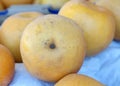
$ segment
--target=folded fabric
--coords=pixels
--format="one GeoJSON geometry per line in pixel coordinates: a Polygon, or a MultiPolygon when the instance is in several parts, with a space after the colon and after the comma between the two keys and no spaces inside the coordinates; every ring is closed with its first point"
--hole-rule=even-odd
{"type": "Polygon", "coordinates": [[[94,78],[95,79],[99,81],[105,85],[106,86],[119,86],[120,84],[120,65],[119,67],[120,63],[120,42],[114,41],[104,50],[104,51],[95,56],[86,58],[81,69],[78,73],[84,74],[94,78]]]}
{"type": "MultiPolygon", "coordinates": [[[[78,74],[82,74],[87,75],[99,81],[105,85],[108,86],[119,86],[120,84],[120,65],[119,67],[120,63],[120,42],[114,41],[104,50],[104,51],[100,53],[95,56],[90,57],[86,57],[83,64],[81,69],[79,70],[78,74]]],[[[31,75],[26,69],[22,63],[20,64],[16,64],[15,73],[14,79],[13,80],[9,86],[54,86],[54,83],[47,82],[40,80],[39,80],[31,75]]]]}

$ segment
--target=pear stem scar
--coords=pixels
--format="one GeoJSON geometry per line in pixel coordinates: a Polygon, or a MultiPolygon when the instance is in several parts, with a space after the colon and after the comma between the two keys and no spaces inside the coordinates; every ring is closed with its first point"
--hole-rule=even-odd
{"type": "Polygon", "coordinates": [[[56,47],[54,43],[53,43],[52,44],[51,43],[49,47],[51,48],[49,49],[55,49],[56,47]]]}

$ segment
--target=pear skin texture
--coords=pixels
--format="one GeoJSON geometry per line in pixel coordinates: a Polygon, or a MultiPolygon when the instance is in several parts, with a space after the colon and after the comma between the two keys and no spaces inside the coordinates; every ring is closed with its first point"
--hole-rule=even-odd
{"type": "Polygon", "coordinates": [[[27,25],[31,22],[38,17],[43,15],[43,14],[36,12],[23,12],[21,13],[15,14],[7,18],[3,23],[1,27],[0,34],[0,38],[1,44],[5,45],[12,53],[14,57],[15,61],[16,62],[20,62],[18,63],[22,62],[20,50],[20,41],[22,33],[27,25]]]}
{"type": "Polygon", "coordinates": [[[55,1],[47,0],[39,0],[41,4],[45,4],[53,6],[51,7],[55,9],[59,9],[67,2],[71,0],[53,0],[55,1]]]}
{"type": "Polygon", "coordinates": [[[0,0],[0,11],[3,10],[4,10],[4,6],[2,2],[0,0]]]}
{"type": "Polygon", "coordinates": [[[67,74],[77,72],[80,68],[83,62],[85,56],[86,48],[86,44],[83,36],[82,31],[78,25],[73,21],[70,19],[57,15],[53,15],[51,14],[40,17],[36,20],[32,22],[26,28],[23,33],[20,44],[20,48],[23,61],[23,62],[25,65],[25,66],[30,73],[31,74],[41,80],[52,82],[56,82],[57,81],[67,74]]]}
{"type": "Polygon", "coordinates": [[[120,0],[96,0],[94,3],[97,5],[107,8],[109,10],[114,14],[116,22],[116,28],[115,35],[114,39],[117,40],[119,40],[120,42],[120,5],[119,7],[120,3],[120,0]]]}
{"type": "Polygon", "coordinates": [[[12,55],[10,51],[4,46],[0,44],[0,86],[8,86],[8,85],[12,80],[14,76],[15,67],[15,63],[12,55]]]}
{"type": "Polygon", "coordinates": [[[60,80],[54,85],[56,86],[105,86],[103,84],[92,78],[85,75],[79,74],[71,74],[67,75],[60,80]]]}
{"type": "Polygon", "coordinates": [[[18,5],[23,4],[21,5],[26,4],[32,4],[34,0],[8,0],[10,1],[6,0],[1,0],[5,6],[7,8],[13,5],[18,5]]]}
{"type": "Polygon", "coordinates": [[[85,39],[87,43],[87,53],[86,51],[87,55],[85,56],[93,56],[101,52],[102,51],[110,44],[114,37],[115,31],[115,25],[116,27],[115,19],[111,11],[108,10],[104,8],[93,4],[87,1],[81,1],[75,0],[77,1],[70,1],[68,2],[60,9],[59,14],[60,15],[64,16],[73,20],[82,28],[85,39]]]}

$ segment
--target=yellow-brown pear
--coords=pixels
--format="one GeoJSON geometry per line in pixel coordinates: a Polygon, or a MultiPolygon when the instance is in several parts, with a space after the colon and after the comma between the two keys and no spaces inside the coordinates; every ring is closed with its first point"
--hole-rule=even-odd
{"type": "Polygon", "coordinates": [[[0,0],[0,11],[3,10],[4,10],[4,6],[2,2],[0,0]]]}
{"type": "Polygon", "coordinates": [[[108,10],[102,7],[98,6],[86,1],[74,0],[67,2],[60,10],[59,15],[60,15],[64,16],[73,20],[82,28],[86,42],[87,42],[87,56],[92,56],[97,54],[104,50],[111,42],[113,39],[115,31],[115,19],[112,13],[108,10]]]}
{"type": "Polygon", "coordinates": [[[20,41],[22,33],[27,25],[31,22],[38,17],[44,15],[38,12],[21,12],[23,13],[18,13],[13,15],[9,17],[3,22],[1,27],[2,29],[0,31],[1,44],[5,45],[12,53],[14,57],[16,63],[17,62],[22,62],[20,51],[20,41]]]}
{"type": "Polygon", "coordinates": [[[80,68],[83,62],[85,55],[85,49],[86,51],[84,38],[82,32],[80,28],[75,22],[70,19],[66,18],[62,16],[56,15],[49,15],[51,14],[40,17],[36,20],[32,22],[26,28],[23,33],[20,44],[20,48],[22,57],[24,64],[27,69],[31,74],[39,79],[46,81],[52,82],[56,82],[57,81],[66,75],[70,73],[76,73],[80,68]]]}
{"type": "Polygon", "coordinates": [[[69,0],[52,0],[54,1],[48,0],[35,0],[34,4],[35,3],[38,4],[49,5],[53,8],[55,9],[59,9],[60,8],[68,1],[71,1],[69,0]]]}
{"type": "Polygon", "coordinates": [[[108,9],[114,14],[116,22],[116,26],[115,37],[114,36],[115,40],[119,40],[120,42],[120,0],[95,0],[93,1],[89,0],[92,2],[96,4],[97,5],[102,6],[108,9]]]}
{"type": "Polygon", "coordinates": [[[59,81],[54,85],[56,86],[105,86],[103,84],[92,78],[88,76],[80,74],[70,74],[64,77],[59,81]]]}
{"type": "Polygon", "coordinates": [[[18,5],[31,4],[33,3],[33,0],[8,0],[10,1],[6,0],[1,0],[5,6],[7,8],[13,5],[18,5]]]}
{"type": "Polygon", "coordinates": [[[11,82],[13,80],[15,68],[15,63],[13,57],[11,53],[8,49],[9,48],[7,48],[4,46],[0,44],[0,86],[8,86],[11,82]]]}

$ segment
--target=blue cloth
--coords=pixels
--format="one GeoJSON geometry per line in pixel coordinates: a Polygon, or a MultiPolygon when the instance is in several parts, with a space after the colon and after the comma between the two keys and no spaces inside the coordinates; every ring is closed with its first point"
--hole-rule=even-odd
{"type": "MultiPolygon", "coordinates": [[[[79,74],[84,74],[89,76],[99,81],[107,86],[119,86],[120,84],[120,42],[113,41],[104,51],[100,53],[95,56],[90,57],[86,57],[82,66],[78,73],[79,74]]],[[[29,74],[23,64],[16,64],[16,66],[15,70],[16,70],[14,78],[11,84],[9,85],[12,86],[52,86],[55,84],[53,83],[45,82],[37,79],[29,74]]]]}

